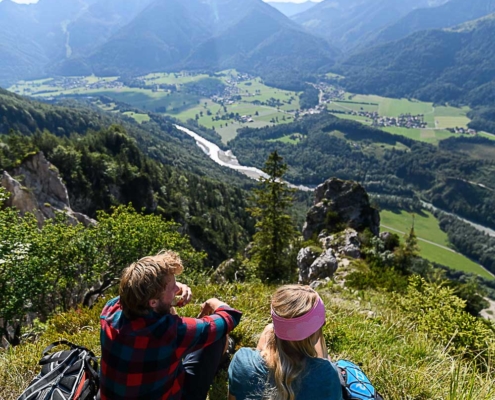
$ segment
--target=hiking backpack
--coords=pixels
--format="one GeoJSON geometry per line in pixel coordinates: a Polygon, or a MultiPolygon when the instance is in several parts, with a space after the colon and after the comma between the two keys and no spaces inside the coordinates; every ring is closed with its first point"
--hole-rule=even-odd
{"type": "Polygon", "coordinates": [[[383,398],[376,390],[360,367],[353,363],[347,360],[340,360],[335,364],[338,370],[343,392],[343,400],[383,400],[383,398]]]}
{"type": "Polygon", "coordinates": [[[98,362],[94,354],[87,348],[75,345],[67,341],[63,340],[50,344],[42,353],[42,357],[39,363],[42,367],[39,375],[35,377],[28,387],[17,400],[94,400],[99,388],[98,366],[98,362]],[[60,345],[67,345],[71,350],[59,351],[54,353],[50,353],[52,349],[60,345]]]}

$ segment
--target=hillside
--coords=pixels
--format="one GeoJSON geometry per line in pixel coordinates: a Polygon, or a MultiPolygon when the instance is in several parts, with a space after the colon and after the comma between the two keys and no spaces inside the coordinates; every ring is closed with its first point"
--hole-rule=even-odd
{"type": "Polygon", "coordinates": [[[468,21],[474,20],[495,12],[495,1],[491,0],[474,0],[467,2],[463,0],[452,0],[438,7],[424,8],[414,10],[393,24],[385,28],[374,37],[370,39],[369,43],[376,45],[401,39],[411,34],[419,31],[452,27],[468,21]]]}
{"type": "Polygon", "coordinates": [[[472,106],[495,104],[494,87],[495,70],[493,66],[495,61],[495,52],[490,39],[495,33],[495,13],[490,16],[449,29],[424,31],[413,34],[401,40],[366,50],[350,57],[342,63],[340,70],[346,74],[346,87],[351,91],[362,93],[373,93],[393,97],[405,97],[438,102],[447,102],[453,104],[468,104],[472,106]]]}
{"type": "MultiPolygon", "coordinates": [[[[97,74],[140,74],[161,70],[195,69],[220,70],[226,68],[234,68],[263,75],[285,73],[295,74],[312,73],[318,68],[331,65],[336,53],[331,50],[325,42],[304,32],[282,14],[260,0],[251,0],[240,3],[233,0],[218,0],[213,3],[202,3],[195,0],[184,1],[168,0],[154,2],[129,24],[123,28],[89,58],[80,60],[82,67],[97,74]]],[[[73,60],[59,70],[66,75],[71,73],[77,60],[73,60]]]]}
{"type": "Polygon", "coordinates": [[[376,1],[368,0],[362,1],[358,0],[344,1],[324,0],[305,12],[296,15],[291,18],[312,33],[325,38],[333,45],[345,51],[350,50],[367,40],[368,36],[386,26],[394,23],[415,8],[426,7],[432,3],[425,0],[406,1],[402,0],[380,0],[376,1]]]}
{"type": "Polygon", "coordinates": [[[267,3],[281,12],[286,16],[290,17],[299,13],[306,11],[315,5],[316,5],[316,2],[310,1],[306,1],[301,3],[283,2],[272,2],[268,1],[267,3]]]}
{"type": "Polygon", "coordinates": [[[337,54],[325,41],[312,36],[277,10],[261,0],[216,0],[208,2],[197,0],[139,0],[123,2],[114,0],[43,0],[31,5],[18,4],[10,0],[0,1],[0,44],[3,56],[0,62],[0,84],[6,87],[22,79],[33,79],[56,75],[72,76],[97,74],[134,76],[156,71],[175,71],[185,69],[199,69],[218,70],[224,68],[236,68],[268,77],[287,76],[285,80],[300,79],[307,75],[316,73],[319,68],[332,66],[337,54]]]}
{"type": "Polygon", "coordinates": [[[5,91],[0,91],[0,106],[4,114],[0,130],[0,141],[3,145],[0,151],[0,169],[9,171],[20,163],[27,155],[41,150],[58,169],[67,186],[72,208],[76,211],[95,217],[98,210],[110,210],[112,206],[132,203],[136,209],[160,215],[178,222],[189,235],[197,249],[208,249],[213,264],[218,264],[230,254],[228,247],[237,248],[247,241],[248,233],[252,228],[245,210],[247,204],[241,188],[251,184],[247,179],[234,172],[220,167],[204,156],[195,143],[167,122],[158,117],[156,122],[149,122],[146,129],[128,119],[110,114],[106,114],[72,103],[60,107],[32,101],[5,91]],[[11,130],[21,132],[27,137],[7,133],[11,130]],[[197,196],[201,197],[201,202],[197,203],[197,196]]]}
{"type": "Polygon", "coordinates": [[[416,193],[424,199],[445,210],[453,212],[468,219],[495,227],[495,221],[490,210],[494,200],[495,170],[491,159],[479,159],[450,151],[387,132],[352,121],[337,118],[326,113],[315,116],[307,117],[299,121],[277,126],[258,129],[246,128],[239,130],[237,137],[228,143],[242,164],[261,167],[268,154],[276,149],[289,165],[287,176],[289,181],[297,184],[316,185],[331,176],[362,182],[370,192],[392,197],[413,199],[416,193]],[[296,136],[294,140],[284,140],[296,136]]]}

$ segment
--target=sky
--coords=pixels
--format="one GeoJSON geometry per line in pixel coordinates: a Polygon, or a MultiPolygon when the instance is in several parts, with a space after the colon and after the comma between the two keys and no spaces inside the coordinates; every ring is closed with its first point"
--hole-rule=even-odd
{"type": "MultiPolygon", "coordinates": [[[[306,0],[265,0],[263,1],[276,2],[283,2],[302,3],[308,1],[306,0]]],[[[12,0],[18,3],[28,4],[29,3],[35,3],[39,0],[12,0]]],[[[311,1],[318,2],[323,1],[321,0],[313,0],[311,1]]]]}

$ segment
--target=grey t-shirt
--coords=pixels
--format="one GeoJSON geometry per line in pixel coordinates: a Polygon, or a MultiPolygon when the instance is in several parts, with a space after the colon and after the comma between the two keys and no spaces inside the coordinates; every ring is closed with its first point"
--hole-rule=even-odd
{"type": "MultiPolygon", "coordinates": [[[[238,400],[261,400],[266,389],[272,386],[268,383],[269,375],[269,371],[263,358],[258,350],[247,348],[241,348],[235,354],[230,364],[228,373],[229,377],[229,392],[238,400]]],[[[338,374],[335,368],[329,361],[318,358],[308,358],[306,361],[306,367],[301,377],[297,379],[295,392],[296,394],[296,399],[327,400],[342,400],[342,390],[338,374]]]]}

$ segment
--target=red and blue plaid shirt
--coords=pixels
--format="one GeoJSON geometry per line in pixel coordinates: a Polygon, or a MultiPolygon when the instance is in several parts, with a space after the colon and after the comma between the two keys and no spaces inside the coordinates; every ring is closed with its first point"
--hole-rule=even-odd
{"type": "Polygon", "coordinates": [[[157,399],[180,400],[185,373],[182,362],[184,356],[196,350],[203,348],[221,338],[237,326],[241,317],[242,313],[227,306],[219,307],[214,314],[198,319],[182,317],[168,314],[163,316],[153,313],[147,316],[131,320],[125,317],[121,308],[118,296],[106,304],[100,316],[102,353],[100,378],[101,400],[135,399],[152,400],[157,399]]]}

